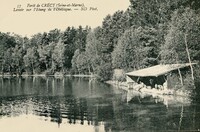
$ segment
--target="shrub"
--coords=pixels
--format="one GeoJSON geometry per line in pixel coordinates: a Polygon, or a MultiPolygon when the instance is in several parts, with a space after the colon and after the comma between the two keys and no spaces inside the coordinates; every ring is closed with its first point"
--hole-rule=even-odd
{"type": "Polygon", "coordinates": [[[106,63],[98,67],[97,72],[97,79],[101,81],[106,81],[112,78],[113,70],[112,72],[112,67],[110,63],[106,63]]]}

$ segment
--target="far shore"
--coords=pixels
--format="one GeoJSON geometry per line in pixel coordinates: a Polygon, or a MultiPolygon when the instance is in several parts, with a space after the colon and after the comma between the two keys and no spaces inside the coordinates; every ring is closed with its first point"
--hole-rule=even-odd
{"type": "MultiPolygon", "coordinates": [[[[22,74],[21,77],[95,77],[95,75],[89,75],[79,74],[69,75],[71,74],[64,75],[58,74],[60,75],[52,75],[38,74],[34,74],[30,75],[26,74],[22,74]]],[[[16,75],[4,74],[4,75],[0,74],[0,77],[20,77],[16,75]]]]}

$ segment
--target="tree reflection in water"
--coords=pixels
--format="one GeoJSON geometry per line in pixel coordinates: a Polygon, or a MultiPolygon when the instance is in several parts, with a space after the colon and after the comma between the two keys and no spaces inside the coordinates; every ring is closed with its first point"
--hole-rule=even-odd
{"type": "Polygon", "coordinates": [[[186,130],[198,130],[200,121],[200,99],[198,90],[192,99],[186,99],[164,96],[141,95],[132,91],[127,92],[120,89],[116,89],[104,84],[83,78],[9,78],[0,78],[0,118],[4,117],[9,117],[11,118],[25,114],[28,115],[35,115],[41,120],[49,122],[54,122],[58,124],[58,127],[61,124],[65,125],[66,124],[77,125],[77,124],[89,126],[95,126],[94,131],[100,131],[99,125],[104,127],[103,131],[157,131],[164,130],[162,131],[171,130],[179,131],[186,130]]]}

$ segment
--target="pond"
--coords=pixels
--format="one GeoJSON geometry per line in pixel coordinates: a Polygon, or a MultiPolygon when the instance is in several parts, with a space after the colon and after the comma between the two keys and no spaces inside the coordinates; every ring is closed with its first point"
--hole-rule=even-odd
{"type": "Polygon", "coordinates": [[[11,132],[15,131],[26,132],[28,131],[33,132],[43,131],[54,132],[62,132],[71,131],[76,132],[81,131],[92,132],[135,131],[200,131],[200,96],[197,86],[195,93],[190,97],[184,97],[164,96],[142,94],[132,90],[126,91],[119,88],[113,87],[107,84],[101,83],[89,78],[79,78],[67,77],[63,78],[45,77],[20,77],[22,78],[13,77],[11,78],[0,78],[0,130],[3,132],[11,132]]]}

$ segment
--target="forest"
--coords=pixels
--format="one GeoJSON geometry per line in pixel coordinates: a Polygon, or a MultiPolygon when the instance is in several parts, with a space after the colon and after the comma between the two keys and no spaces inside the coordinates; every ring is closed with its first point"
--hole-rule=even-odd
{"type": "Polygon", "coordinates": [[[112,78],[114,69],[122,69],[126,72],[152,66],[158,64],[187,63],[189,62],[187,52],[191,53],[189,57],[191,62],[199,63],[200,59],[200,1],[198,0],[130,0],[130,5],[126,11],[116,11],[113,15],[108,14],[104,19],[101,26],[91,29],[89,25],[85,27],[79,26],[78,28],[72,27],[67,27],[63,32],[59,29],[55,29],[42,33],[38,33],[28,38],[12,33],[6,33],[0,32],[0,74],[8,73],[12,75],[15,74],[19,75],[26,74],[37,74],[54,75],[55,73],[68,74],[92,74],[102,81],[108,80],[112,78]]]}

